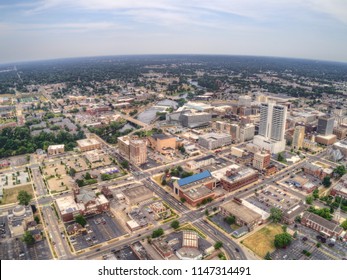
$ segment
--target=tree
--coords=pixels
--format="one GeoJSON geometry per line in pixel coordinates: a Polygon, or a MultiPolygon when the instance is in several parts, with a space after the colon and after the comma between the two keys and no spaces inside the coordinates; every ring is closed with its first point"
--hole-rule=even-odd
{"type": "Polygon", "coordinates": [[[181,200],[180,201],[183,203],[187,202],[185,201],[187,200],[183,197],[179,199],[181,200]]]}
{"type": "Polygon", "coordinates": [[[41,223],[40,222],[40,220],[39,216],[35,216],[34,219],[37,224],[41,223]]]}
{"type": "Polygon", "coordinates": [[[93,179],[92,178],[89,172],[86,172],[85,176],[83,177],[87,180],[93,179]]]}
{"type": "Polygon", "coordinates": [[[83,227],[85,227],[85,226],[87,223],[86,219],[81,215],[79,215],[75,217],[75,222],[79,224],[83,227]]]}
{"type": "Polygon", "coordinates": [[[284,248],[291,244],[292,240],[292,236],[289,233],[285,232],[280,234],[275,235],[274,244],[276,248],[284,248]]]}
{"type": "Polygon", "coordinates": [[[18,200],[20,205],[24,205],[27,206],[31,200],[32,199],[32,195],[27,192],[27,191],[22,190],[18,192],[17,200],[18,200]]]}
{"type": "Polygon", "coordinates": [[[171,224],[171,227],[174,229],[178,229],[180,225],[179,221],[178,220],[174,220],[171,224]]]}
{"type": "Polygon", "coordinates": [[[342,221],[341,227],[345,230],[347,230],[347,218],[343,223],[342,221]]]}
{"type": "Polygon", "coordinates": [[[347,173],[347,171],[345,167],[346,166],[341,165],[337,167],[334,170],[334,175],[338,177],[342,177],[343,175],[347,173]]]}
{"type": "Polygon", "coordinates": [[[317,189],[316,188],[313,192],[313,197],[315,200],[319,198],[319,190],[317,189]]]}
{"type": "Polygon", "coordinates": [[[270,253],[271,252],[267,252],[264,258],[266,260],[272,260],[270,253]]]}
{"type": "Polygon", "coordinates": [[[167,185],[167,182],[164,178],[161,183],[163,186],[167,185]]]}
{"type": "Polygon", "coordinates": [[[285,162],[286,160],[283,155],[282,153],[279,153],[277,157],[277,160],[280,162],[285,162]]]}
{"type": "Polygon", "coordinates": [[[35,242],[35,240],[33,236],[30,232],[26,231],[25,232],[23,236],[23,241],[28,245],[33,245],[35,242]]]}
{"type": "Polygon", "coordinates": [[[164,234],[164,230],[162,228],[158,228],[158,229],[153,231],[152,234],[152,238],[156,238],[162,236],[164,234]]]}
{"type": "Polygon", "coordinates": [[[77,171],[73,168],[70,168],[69,173],[70,176],[73,177],[75,176],[76,172],[77,171]]]}
{"type": "Polygon", "coordinates": [[[296,230],[293,235],[293,238],[297,238],[298,234],[296,230]]]}
{"type": "Polygon", "coordinates": [[[223,245],[224,244],[220,241],[217,241],[214,245],[214,247],[216,250],[221,248],[223,245]]]}
{"type": "Polygon", "coordinates": [[[324,187],[329,188],[331,185],[331,181],[329,176],[325,176],[327,177],[324,177],[322,183],[324,187]]]}
{"type": "Polygon", "coordinates": [[[205,215],[208,216],[209,214],[209,212],[207,208],[205,211],[205,215]]]}
{"type": "Polygon", "coordinates": [[[306,203],[310,205],[312,205],[314,198],[313,200],[313,196],[307,196],[306,199],[306,203]]]}
{"type": "Polygon", "coordinates": [[[124,169],[128,169],[129,167],[129,162],[125,160],[120,163],[121,165],[124,169]]]}
{"type": "Polygon", "coordinates": [[[273,207],[270,210],[270,220],[275,223],[277,223],[281,221],[282,219],[283,213],[279,208],[273,207]]]}
{"type": "Polygon", "coordinates": [[[224,218],[224,221],[229,225],[231,225],[235,223],[235,217],[231,215],[229,216],[224,218]]]}

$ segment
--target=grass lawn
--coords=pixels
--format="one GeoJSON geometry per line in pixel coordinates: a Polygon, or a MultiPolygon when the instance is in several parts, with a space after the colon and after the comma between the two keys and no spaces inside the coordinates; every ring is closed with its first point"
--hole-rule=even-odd
{"type": "Polygon", "coordinates": [[[32,188],[31,184],[27,184],[29,185],[25,185],[17,187],[6,189],[3,190],[3,198],[1,201],[1,205],[13,203],[17,202],[17,198],[19,191],[23,190],[26,191],[34,197],[33,189],[32,188]]]}
{"type": "Polygon", "coordinates": [[[274,236],[283,232],[281,225],[277,224],[271,224],[261,229],[250,236],[243,240],[243,244],[254,252],[261,257],[264,258],[267,252],[271,252],[275,250],[274,241],[274,236]]]}

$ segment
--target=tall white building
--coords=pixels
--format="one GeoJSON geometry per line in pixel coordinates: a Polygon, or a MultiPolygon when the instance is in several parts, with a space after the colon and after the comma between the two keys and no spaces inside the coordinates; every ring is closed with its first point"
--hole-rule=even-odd
{"type": "Polygon", "coordinates": [[[254,137],[254,141],[253,143],[267,150],[271,151],[271,153],[278,153],[284,151],[286,142],[284,138],[287,113],[287,107],[273,103],[261,103],[260,108],[260,116],[259,131],[258,135],[254,137]]]}

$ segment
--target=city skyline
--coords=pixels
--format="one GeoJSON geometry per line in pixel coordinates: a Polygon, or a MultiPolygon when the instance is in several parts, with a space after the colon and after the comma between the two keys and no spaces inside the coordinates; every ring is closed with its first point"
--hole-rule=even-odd
{"type": "Polygon", "coordinates": [[[215,1],[211,3],[207,1],[160,1],[156,0],[146,1],[97,1],[93,0],[83,1],[50,0],[42,1],[12,1],[4,0],[0,6],[0,34],[2,41],[0,48],[0,63],[50,59],[70,57],[116,55],[147,54],[218,54],[268,56],[312,59],[347,62],[345,50],[347,43],[346,35],[347,27],[347,3],[339,0],[331,1],[308,1],[288,0],[279,2],[271,0],[261,1],[215,1]]]}

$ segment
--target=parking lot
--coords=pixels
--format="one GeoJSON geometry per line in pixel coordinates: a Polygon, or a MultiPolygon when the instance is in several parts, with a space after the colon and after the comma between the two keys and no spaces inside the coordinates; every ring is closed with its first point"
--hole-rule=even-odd
{"type": "Polygon", "coordinates": [[[230,234],[236,229],[232,229],[230,225],[224,221],[224,217],[222,215],[218,214],[211,216],[211,221],[228,233],[230,234]]]}
{"type": "Polygon", "coordinates": [[[271,207],[275,207],[285,211],[291,208],[295,205],[299,203],[299,199],[285,191],[280,189],[273,186],[270,186],[249,197],[246,200],[252,204],[265,211],[270,212],[271,207]]]}
{"type": "Polygon", "coordinates": [[[91,217],[86,218],[88,225],[86,227],[87,231],[86,234],[82,234],[70,237],[70,241],[76,251],[84,249],[94,245],[99,244],[112,239],[116,238],[125,234],[126,233],[123,229],[118,223],[110,214],[106,213],[102,213],[91,217]]]}
{"type": "Polygon", "coordinates": [[[276,249],[271,255],[272,259],[277,260],[331,260],[336,259],[328,253],[323,247],[319,248],[316,247],[316,243],[311,240],[304,241],[302,235],[298,235],[298,238],[293,240],[291,245],[290,245],[285,249],[276,249]],[[309,252],[310,256],[304,255],[304,250],[309,252]]]}

